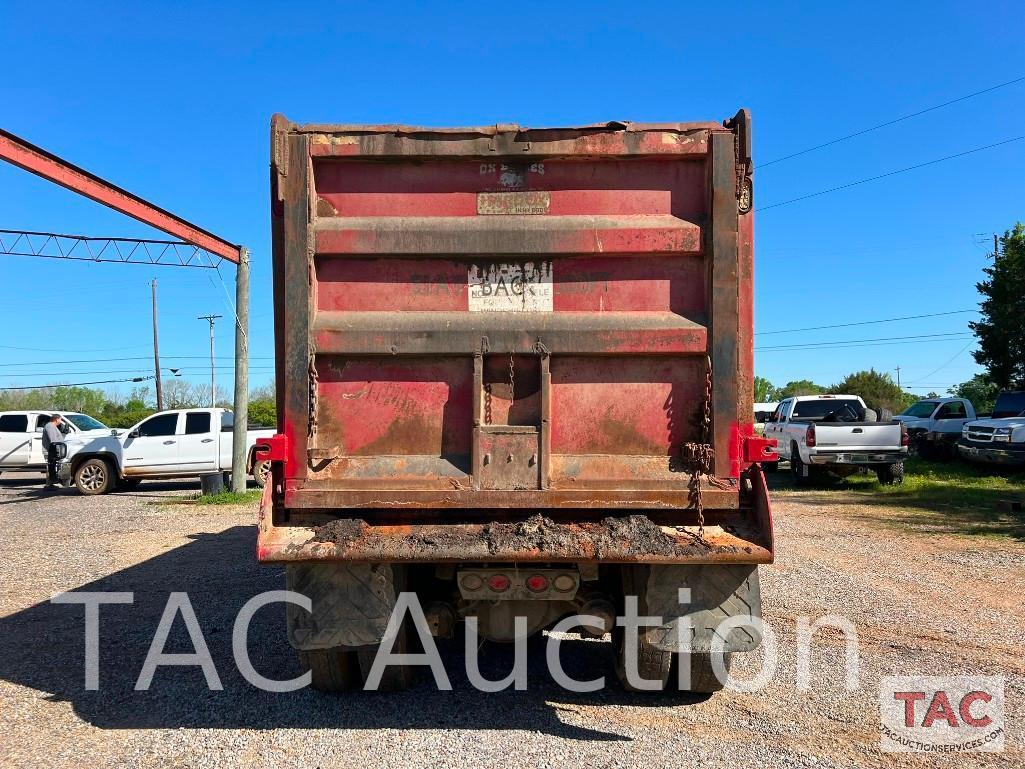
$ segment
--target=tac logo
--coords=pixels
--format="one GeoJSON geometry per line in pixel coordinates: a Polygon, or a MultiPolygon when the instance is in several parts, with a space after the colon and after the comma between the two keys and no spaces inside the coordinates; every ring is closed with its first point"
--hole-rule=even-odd
{"type": "Polygon", "coordinates": [[[881,747],[884,751],[969,752],[1001,752],[1004,747],[1004,676],[893,676],[883,678],[880,683],[881,747]]]}

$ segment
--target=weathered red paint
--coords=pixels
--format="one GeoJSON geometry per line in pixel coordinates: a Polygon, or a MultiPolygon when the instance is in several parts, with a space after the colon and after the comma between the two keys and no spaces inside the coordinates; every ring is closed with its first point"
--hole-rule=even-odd
{"type": "MultiPolygon", "coordinates": [[[[715,447],[715,481],[704,484],[705,518],[733,526],[703,555],[685,548],[658,556],[664,560],[760,562],[772,557],[771,516],[760,472],[749,471],[752,428],[752,213],[738,210],[738,186],[750,183],[750,159],[734,132],[748,130],[743,112],[730,128],[711,123],[651,125],[610,124],[562,129],[294,125],[277,116],[272,127],[278,380],[288,456],[261,528],[262,558],[431,559],[410,544],[449,526],[473,538],[467,519],[505,520],[517,510],[560,511],[572,526],[574,511],[646,512],[671,528],[693,526],[682,445],[705,441],[715,447]],[[311,527],[359,509],[366,535],[342,547],[304,546],[311,527]],[[708,359],[711,363],[710,430],[701,432],[708,359]],[[517,292],[532,275],[530,306],[517,292]]],[[[625,544],[612,560],[659,559],[625,544]]],[[[601,541],[600,525],[589,512],[585,530],[601,541]]],[[[501,557],[541,560],[545,554],[514,551],[501,557]]],[[[460,557],[456,547],[432,553],[438,561],[460,557]]],[[[602,559],[585,542],[573,557],[602,559]]]]}

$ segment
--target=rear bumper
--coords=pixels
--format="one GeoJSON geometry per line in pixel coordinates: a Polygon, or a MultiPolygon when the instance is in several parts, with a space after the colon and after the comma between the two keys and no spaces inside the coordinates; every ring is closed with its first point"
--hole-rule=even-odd
{"type": "Polygon", "coordinates": [[[890,464],[904,461],[907,457],[907,451],[867,451],[818,451],[810,456],[810,464],[816,465],[837,464],[851,464],[855,465],[872,464],[890,464]]]}
{"type": "Polygon", "coordinates": [[[958,445],[958,451],[962,457],[971,461],[1007,465],[1025,465],[1025,446],[1017,446],[1006,444],[999,448],[997,444],[989,444],[981,445],[977,443],[962,440],[958,445]]]}
{"type": "Polygon", "coordinates": [[[744,507],[728,510],[706,509],[703,537],[688,516],[688,525],[669,525],[644,511],[610,510],[607,517],[575,518],[579,511],[547,511],[543,514],[503,509],[500,520],[474,520],[440,524],[445,514],[430,510],[432,523],[395,522],[379,523],[371,519],[322,516],[306,525],[276,524],[274,520],[272,483],[267,485],[261,505],[257,547],[258,561],[269,563],[315,561],[421,563],[454,562],[559,562],[644,563],[770,563],[773,559],[771,511],[762,473],[755,465],[744,476],[751,486],[744,507]]]}

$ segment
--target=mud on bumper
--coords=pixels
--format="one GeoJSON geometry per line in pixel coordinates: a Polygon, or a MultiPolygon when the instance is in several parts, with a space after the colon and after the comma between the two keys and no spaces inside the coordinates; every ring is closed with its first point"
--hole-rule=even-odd
{"type": "Polygon", "coordinates": [[[271,483],[265,489],[258,528],[257,557],[262,562],[334,561],[416,563],[459,562],[551,562],[761,564],[774,560],[771,512],[762,473],[755,467],[744,476],[751,481],[745,504],[728,508],[707,507],[703,532],[689,519],[686,525],[678,524],[667,513],[687,513],[691,511],[618,511],[613,515],[581,519],[568,510],[529,514],[510,510],[500,510],[501,518],[419,523],[392,520],[385,523],[372,517],[341,517],[325,514],[275,524],[271,483]]]}

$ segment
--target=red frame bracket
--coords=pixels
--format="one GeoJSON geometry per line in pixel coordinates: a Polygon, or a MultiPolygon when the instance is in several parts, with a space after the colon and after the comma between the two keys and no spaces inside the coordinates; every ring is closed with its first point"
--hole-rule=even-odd
{"type": "Polygon", "coordinates": [[[749,462],[753,462],[757,463],[779,461],[779,456],[776,450],[777,444],[777,440],[773,438],[768,438],[760,436],[750,436],[744,439],[743,448],[744,461],[749,462]]]}
{"type": "Polygon", "coordinates": [[[254,460],[260,461],[285,462],[287,458],[287,452],[288,440],[286,435],[282,434],[276,434],[270,437],[257,439],[254,444],[253,450],[254,460]]]}

